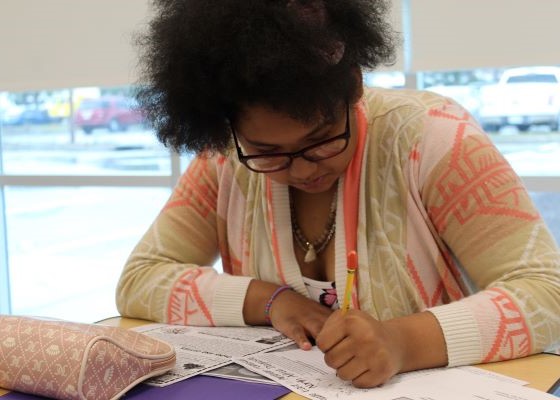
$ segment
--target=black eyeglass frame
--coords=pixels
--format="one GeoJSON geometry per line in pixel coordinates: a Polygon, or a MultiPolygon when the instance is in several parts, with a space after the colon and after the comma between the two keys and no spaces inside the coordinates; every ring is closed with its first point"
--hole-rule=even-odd
{"type": "Polygon", "coordinates": [[[350,121],[349,105],[346,103],[346,118],[345,131],[338,135],[303,148],[296,152],[275,153],[254,155],[244,155],[238,141],[236,132],[230,121],[230,127],[236,148],[239,161],[252,171],[259,173],[270,173],[280,171],[290,167],[294,158],[301,157],[308,161],[315,162],[332,158],[344,152],[348,146],[350,135],[350,121]],[[345,139],[345,144],[337,153],[324,157],[317,158],[305,156],[305,153],[309,151],[340,139],[345,139]],[[253,168],[249,165],[249,161],[253,159],[266,158],[273,158],[275,157],[287,157],[287,161],[286,164],[278,168],[265,171],[253,168]]]}

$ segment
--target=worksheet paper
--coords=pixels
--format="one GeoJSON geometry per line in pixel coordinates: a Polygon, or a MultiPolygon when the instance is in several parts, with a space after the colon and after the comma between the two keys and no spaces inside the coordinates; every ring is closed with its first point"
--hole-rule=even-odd
{"type": "Polygon", "coordinates": [[[248,369],[265,376],[301,395],[311,399],[326,400],[336,399],[353,400],[363,399],[390,400],[544,400],[558,400],[551,395],[523,386],[524,382],[498,374],[471,367],[431,369],[399,374],[381,387],[370,389],[358,389],[338,378],[333,370],[324,363],[323,353],[315,347],[310,352],[297,349],[281,350],[270,353],[261,353],[239,358],[233,358],[235,362],[242,365],[248,369]]]}
{"type": "Polygon", "coordinates": [[[162,387],[214,369],[231,363],[233,358],[254,354],[265,351],[269,351],[290,345],[294,342],[272,328],[266,327],[199,327],[158,324],[151,324],[134,328],[135,330],[164,341],[174,346],[177,359],[176,366],[166,374],[149,379],[148,384],[162,387]]]}

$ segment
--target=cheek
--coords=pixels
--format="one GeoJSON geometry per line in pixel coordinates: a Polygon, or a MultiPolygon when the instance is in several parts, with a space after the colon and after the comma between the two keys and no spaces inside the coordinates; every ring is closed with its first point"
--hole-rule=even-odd
{"type": "Polygon", "coordinates": [[[348,147],[346,151],[339,155],[339,156],[332,159],[328,166],[328,168],[334,172],[339,174],[343,174],[346,170],[352,160],[355,149],[348,147]]]}
{"type": "Polygon", "coordinates": [[[288,169],[276,172],[267,174],[268,177],[275,182],[278,183],[287,185],[289,183],[288,170],[286,170],[288,169]]]}
{"type": "Polygon", "coordinates": [[[346,149],[341,155],[340,165],[343,170],[346,170],[353,158],[355,153],[357,150],[357,143],[355,135],[354,134],[351,138],[347,148],[346,149]]]}

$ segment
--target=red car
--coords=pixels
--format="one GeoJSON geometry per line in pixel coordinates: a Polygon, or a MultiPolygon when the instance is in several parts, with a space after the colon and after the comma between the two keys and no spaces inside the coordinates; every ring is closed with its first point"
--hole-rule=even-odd
{"type": "Polygon", "coordinates": [[[134,125],[142,124],[144,120],[142,113],[136,106],[132,99],[124,97],[114,96],[106,96],[94,99],[84,99],[76,111],[74,119],[75,126],[81,128],[86,134],[90,134],[94,129],[101,128],[105,128],[112,132],[125,131],[129,126],[134,125]]]}

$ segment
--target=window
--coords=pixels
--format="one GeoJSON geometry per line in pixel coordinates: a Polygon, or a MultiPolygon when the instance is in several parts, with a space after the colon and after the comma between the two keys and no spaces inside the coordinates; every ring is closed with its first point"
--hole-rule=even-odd
{"type": "Polygon", "coordinates": [[[5,189],[6,217],[6,226],[8,234],[8,260],[11,291],[11,312],[17,314],[48,316],[86,322],[91,322],[117,314],[114,300],[115,286],[127,256],[149,226],[170,193],[170,188],[108,187],[46,187],[10,186],[5,189]]]}
{"type": "Polygon", "coordinates": [[[149,226],[170,194],[175,181],[188,161],[188,156],[182,160],[158,143],[153,132],[147,125],[131,96],[130,87],[78,88],[65,90],[1,93],[0,123],[2,206],[1,231],[5,239],[5,259],[0,260],[0,272],[4,283],[0,292],[1,312],[38,315],[88,322],[116,314],[114,299],[115,286],[127,256],[149,226]]]}

